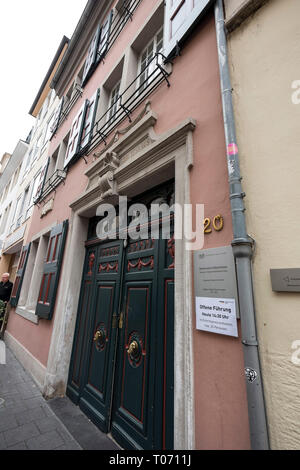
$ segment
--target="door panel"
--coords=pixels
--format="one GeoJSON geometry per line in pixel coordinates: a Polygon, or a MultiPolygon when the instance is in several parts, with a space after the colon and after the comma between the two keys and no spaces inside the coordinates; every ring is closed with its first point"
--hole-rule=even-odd
{"type": "Polygon", "coordinates": [[[112,434],[125,448],[132,448],[151,449],[153,445],[153,412],[155,364],[154,358],[155,344],[154,334],[156,322],[156,305],[158,274],[158,254],[159,240],[148,239],[129,243],[125,253],[123,299],[123,309],[124,319],[122,327],[119,331],[118,362],[114,395],[114,402],[112,418],[112,434]]]}
{"type": "Polygon", "coordinates": [[[115,283],[113,284],[108,283],[106,284],[98,283],[96,289],[96,310],[92,328],[91,329],[92,336],[90,339],[90,353],[87,360],[89,367],[87,382],[85,389],[90,393],[96,395],[98,399],[105,401],[106,384],[109,350],[110,335],[113,334],[112,330],[113,308],[113,302],[115,295],[115,283]]]}
{"type": "Polygon", "coordinates": [[[168,240],[150,238],[146,240],[129,241],[125,249],[123,240],[95,244],[87,249],[78,314],[67,393],[102,431],[111,433],[124,449],[173,449],[173,438],[174,328],[174,278],[175,242],[173,236],[168,240]]]}
{"type": "Polygon", "coordinates": [[[148,343],[149,317],[151,306],[150,302],[151,298],[151,284],[146,285],[127,285],[127,301],[125,315],[125,325],[124,336],[125,344],[122,351],[121,386],[121,392],[119,413],[128,419],[135,425],[145,434],[145,418],[148,401],[148,395],[145,380],[148,373],[148,364],[149,348],[148,343]],[[132,345],[132,353],[130,349],[132,345]]]}
{"type": "Polygon", "coordinates": [[[78,405],[81,389],[82,375],[84,370],[83,363],[83,353],[85,345],[85,340],[87,336],[88,329],[87,329],[89,313],[92,309],[93,285],[93,274],[95,267],[96,249],[88,249],[85,258],[79,303],[77,317],[72,353],[70,365],[68,382],[66,394],[78,405]]]}
{"type": "Polygon", "coordinates": [[[123,249],[123,241],[118,240],[100,245],[88,251],[84,277],[90,279],[87,293],[87,284],[83,280],[81,297],[75,338],[79,338],[79,342],[74,342],[70,372],[71,370],[67,392],[68,396],[73,399],[74,393],[74,374],[78,369],[78,363],[79,349],[82,365],[78,372],[80,376],[79,383],[77,378],[77,396],[76,400],[80,407],[101,430],[108,432],[110,419],[111,395],[114,367],[117,329],[117,315],[119,308],[120,286],[123,249]],[[86,298],[90,299],[87,304],[86,298]]]}

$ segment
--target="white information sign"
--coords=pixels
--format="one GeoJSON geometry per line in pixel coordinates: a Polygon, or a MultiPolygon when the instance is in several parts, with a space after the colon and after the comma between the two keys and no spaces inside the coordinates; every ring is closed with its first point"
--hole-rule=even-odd
{"type": "Polygon", "coordinates": [[[196,328],[199,330],[206,331],[231,336],[238,337],[236,313],[236,308],[235,299],[202,297],[196,297],[196,328]]]}

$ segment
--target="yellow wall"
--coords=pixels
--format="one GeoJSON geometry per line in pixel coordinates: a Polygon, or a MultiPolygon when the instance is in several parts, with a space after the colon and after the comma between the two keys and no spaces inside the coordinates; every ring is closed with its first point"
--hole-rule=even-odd
{"type": "Polygon", "coordinates": [[[258,334],[259,338],[271,443],[272,449],[300,449],[300,365],[292,363],[292,343],[298,339],[300,348],[300,293],[272,293],[270,277],[270,268],[300,268],[300,106],[292,103],[292,83],[300,78],[300,0],[273,0],[265,5],[228,36],[237,134],[245,198],[248,233],[256,240],[256,252],[254,260],[254,281],[258,334]]]}

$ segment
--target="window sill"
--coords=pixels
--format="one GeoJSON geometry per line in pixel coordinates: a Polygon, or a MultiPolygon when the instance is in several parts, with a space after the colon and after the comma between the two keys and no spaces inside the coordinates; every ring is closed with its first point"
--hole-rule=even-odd
{"type": "Polygon", "coordinates": [[[27,310],[23,307],[20,307],[18,306],[15,311],[16,313],[17,314],[21,316],[27,320],[35,324],[37,324],[39,323],[39,319],[35,314],[33,311],[27,310]]]}

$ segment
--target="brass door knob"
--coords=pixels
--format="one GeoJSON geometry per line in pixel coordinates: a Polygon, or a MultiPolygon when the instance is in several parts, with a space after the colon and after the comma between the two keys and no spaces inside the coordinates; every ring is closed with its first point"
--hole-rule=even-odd
{"type": "Polygon", "coordinates": [[[134,354],[138,349],[138,345],[137,341],[132,341],[132,342],[129,346],[127,353],[130,355],[134,354]]]}
{"type": "Polygon", "coordinates": [[[94,338],[94,342],[98,341],[99,339],[102,340],[103,338],[103,332],[98,330],[95,334],[94,338]]]}

